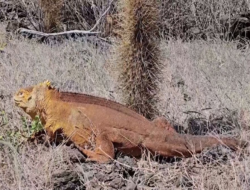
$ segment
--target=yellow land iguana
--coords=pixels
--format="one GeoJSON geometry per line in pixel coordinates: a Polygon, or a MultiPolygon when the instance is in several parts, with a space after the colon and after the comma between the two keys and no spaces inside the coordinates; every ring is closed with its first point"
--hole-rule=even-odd
{"type": "Polygon", "coordinates": [[[63,92],[51,87],[50,82],[46,81],[35,86],[19,90],[14,96],[15,104],[21,108],[34,119],[36,115],[39,115],[46,131],[49,136],[53,139],[54,135],[57,130],[62,130],[64,135],[70,139],[86,156],[87,154],[89,160],[104,163],[113,159],[115,154],[115,150],[137,157],[141,155],[143,149],[147,149],[155,154],[159,154],[166,157],[188,157],[195,153],[199,153],[205,148],[221,144],[229,147],[234,150],[245,147],[247,143],[235,139],[227,138],[219,138],[204,136],[195,136],[178,134],[165,119],[159,118],[151,122],[142,116],[120,104],[106,99],[82,94],[63,92]]]}

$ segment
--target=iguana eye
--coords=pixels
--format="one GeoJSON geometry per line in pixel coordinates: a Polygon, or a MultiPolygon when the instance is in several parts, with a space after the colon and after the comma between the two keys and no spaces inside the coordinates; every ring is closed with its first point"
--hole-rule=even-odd
{"type": "Polygon", "coordinates": [[[18,95],[21,96],[23,95],[23,92],[19,92],[18,95]]]}

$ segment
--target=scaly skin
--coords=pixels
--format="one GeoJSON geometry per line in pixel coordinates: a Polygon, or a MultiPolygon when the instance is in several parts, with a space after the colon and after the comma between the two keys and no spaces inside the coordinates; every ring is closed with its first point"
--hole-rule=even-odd
{"type": "Polygon", "coordinates": [[[204,136],[200,136],[184,135],[178,134],[164,118],[158,118],[151,122],[142,116],[120,104],[109,100],[88,95],[73,93],[61,92],[51,87],[49,82],[46,81],[33,87],[19,90],[14,97],[15,103],[34,119],[35,115],[39,115],[46,131],[50,138],[53,139],[56,131],[62,130],[63,134],[67,137],[87,156],[89,160],[98,162],[105,163],[113,159],[115,154],[115,149],[130,155],[137,157],[141,155],[143,149],[147,149],[153,153],[168,157],[188,157],[195,153],[199,153],[205,148],[221,144],[229,147],[234,150],[245,147],[246,143],[235,139],[227,138],[219,138],[204,136]]]}

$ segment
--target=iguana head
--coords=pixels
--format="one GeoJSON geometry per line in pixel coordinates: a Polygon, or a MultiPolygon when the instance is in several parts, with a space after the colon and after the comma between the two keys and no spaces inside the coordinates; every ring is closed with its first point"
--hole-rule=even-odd
{"type": "Polygon", "coordinates": [[[21,108],[32,117],[35,116],[40,109],[44,109],[41,106],[45,100],[47,93],[51,88],[52,90],[51,84],[49,81],[45,81],[45,82],[40,83],[32,87],[21,89],[14,95],[14,100],[16,105],[21,108]]]}

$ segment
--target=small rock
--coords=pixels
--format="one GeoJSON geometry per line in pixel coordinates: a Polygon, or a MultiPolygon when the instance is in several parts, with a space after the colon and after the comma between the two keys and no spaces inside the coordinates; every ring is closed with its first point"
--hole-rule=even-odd
{"type": "Polygon", "coordinates": [[[126,186],[126,190],[136,190],[137,188],[137,186],[133,181],[129,180],[126,186]]]}

